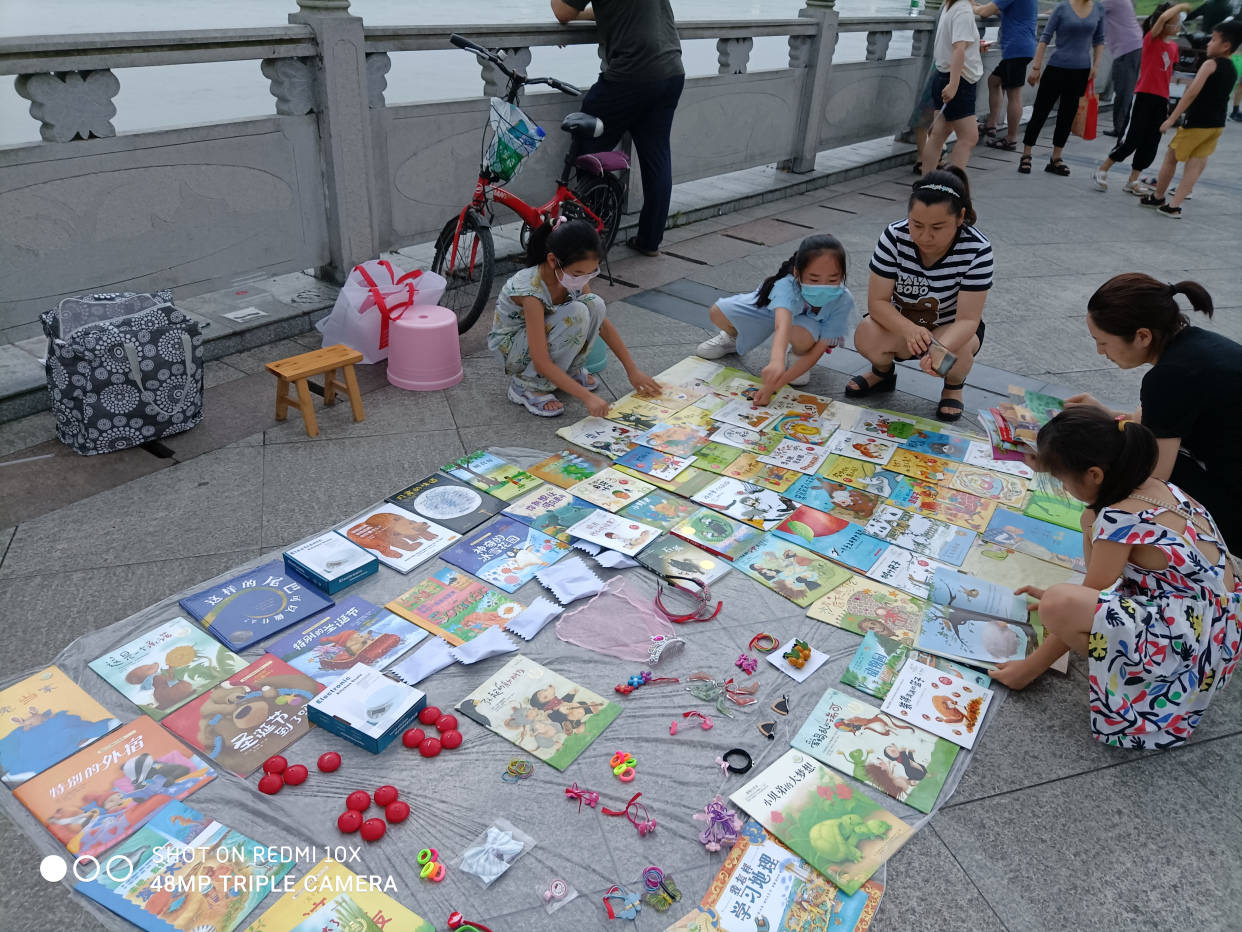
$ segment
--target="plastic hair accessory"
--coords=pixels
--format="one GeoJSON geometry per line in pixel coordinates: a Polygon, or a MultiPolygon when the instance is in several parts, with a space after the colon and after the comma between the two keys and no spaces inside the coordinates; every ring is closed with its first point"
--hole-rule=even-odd
{"type": "Polygon", "coordinates": [[[647,903],[659,912],[665,912],[675,902],[681,898],[681,893],[672,879],[657,867],[651,865],[643,871],[643,880],[646,893],[644,898],[647,903]]]}
{"type": "Polygon", "coordinates": [[[725,763],[728,772],[736,774],[743,774],[748,772],[753,766],[753,761],[750,754],[742,748],[732,748],[724,753],[721,758],[725,763]],[[740,764],[734,764],[730,758],[741,757],[744,762],[740,764]]]}
{"type": "Polygon", "coordinates": [[[632,894],[619,885],[614,885],[603,895],[603,900],[609,919],[622,918],[632,920],[636,918],[641,908],[640,898],[638,894],[632,894]],[[613,906],[615,900],[617,905],[613,906]]]}
{"type": "Polygon", "coordinates": [[[794,642],[793,646],[781,656],[791,665],[796,668],[801,669],[811,657],[811,650],[808,644],[799,639],[794,642]]]}
{"type": "Polygon", "coordinates": [[[657,634],[651,636],[650,641],[648,663],[653,666],[659,663],[665,653],[675,648],[679,648],[685,645],[684,639],[675,635],[665,635],[657,634]]]}
{"type": "Polygon", "coordinates": [[[696,671],[687,678],[692,684],[685,689],[701,700],[715,702],[718,712],[733,717],[725,706],[726,699],[740,706],[747,706],[757,701],[755,695],[759,687],[758,680],[745,686],[735,686],[732,678],[725,680],[716,680],[706,673],[696,671]]]}
{"type": "Polygon", "coordinates": [[[712,728],[714,724],[713,720],[708,716],[696,710],[691,710],[683,713],[683,718],[687,718],[696,717],[700,719],[700,725],[702,729],[707,730],[712,728]]]}
{"type": "Polygon", "coordinates": [[[533,773],[533,766],[529,760],[515,758],[510,761],[506,769],[501,775],[502,781],[509,783],[516,783],[522,780],[528,779],[533,773]]]}
{"type": "Polygon", "coordinates": [[[563,880],[556,878],[551,881],[548,888],[543,894],[545,902],[549,902],[555,899],[563,899],[568,892],[568,884],[563,880]]]}
{"type": "Polygon", "coordinates": [[[460,930],[460,932],[493,932],[490,928],[481,924],[467,921],[459,912],[454,911],[448,918],[447,923],[450,930],[460,930]]]}
{"type": "Polygon", "coordinates": [[[481,844],[466,850],[462,853],[460,869],[478,877],[488,886],[507,870],[511,861],[524,849],[524,844],[513,837],[511,833],[493,826],[488,828],[485,841],[481,844]]]}
{"type": "Polygon", "coordinates": [[[776,724],[775,720],[756,724],[757,729],[767,740],[774,740],[775,736],[776,724]]]}
{"type": "Polygon", "coordinates": [[[789,701],[787,695],[782,695],[781,698],[772,704],[771,709],[779,715],[784,716],[788,715],[790,710],[789,701]]]}
{"type": "Polygon", "coordinates": [[[645,805],[639,801],[642,793],[635,793],[628,802],[624,810],[613,810],[603,806],[600,811],[605,815],[612,816],[626,816],[635,827],[640,837],[644,837],[655,830],[657,826],[656,820],[652,819],[645,805]]]}
{"type": "Polygon", "coordinates": [[[599,803],[599,796],[598,792],[591,791],[580,789],[575,781],[571,786],[565,789],[566,798],[572,799],[577,799],[579,803],[579,813],[584,802],[589,808],[593,808],[599,803]]]}
{"type": "Polygon", "coordinates": [[[672,611],[664,605],[663,596],[666,589],[663,579],[657,578],[657,593],[654,600],[656,608],[671,622],[680,623],[695,621],[709,621],[717,617],[723,606],[722,601],[718,601],[712,609],[710,588],[698,578],[686,578],[685,582],[697,587],[697,593],[673,581],[673,577],[668,577],[668,589],[674,590],[694,600],[695,607],[693,611],[686,613],[679,613],[672,611]]]}
{"type": "Polygon", "coordinates": [[[681,682],[677,677],[654,677],[650,670],[644,670],[639,674],[631,675],[625,684],[620,684],[615,687],[615,692],[625,695],[629,695],[636,689],[649,684],[665,684],[681,682]]]}
{"type": "Polygon", "coordinates": [[[753,675],[757,668],[758,660],[743,653],[739,655],[734,665],[749,675],[753,675]]]}
{"type": "Polygon", "coordinates": [[[772,635],[765,633],[761,633],[754,636],[750,641],[747,648],[755,652],[764,654],[771,653],[780,647],[780,641],[772,635]]]}
{"type": "Polygon", "coordinates": [[[728,808],[722,796],[718,795],[699,813],[695,813],[692,819],[708,823],[699,836],[700,842],[704,845],[707,851],[716,852],[726,845],[730,846],[736,842],[743,820],[738,813],[728,808]]]}

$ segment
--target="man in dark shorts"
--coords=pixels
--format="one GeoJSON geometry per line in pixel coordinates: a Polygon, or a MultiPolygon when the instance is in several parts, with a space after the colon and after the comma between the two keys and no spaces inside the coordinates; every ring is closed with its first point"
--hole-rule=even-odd
{"type": "Polygon", "coordinates": [[[988,77],[989,111],[984,128],[985,144],[990,147],[1012,151],[1017,149],[1018,131],[1023,109],[1021,96],[1028,68],[1036,50],[1036,36],[1037,0],[993,0],[984,4],[975,6],[975,15],[981,18],[987,18],[1000,14],[1000,41],[1002,60],[988,77]],[[996,133],[1003,101],[1006,108],[1006,135],[1002,138],[996,133]]]}
{"type": "Polygon", "coordinates": [[[657,256],[669,213],[672,183],[670,135],[673,118],[685,81],[680,42],[670,0],[550,0],[554,15],[563,25],[579,18],[596,21],[603,58],[601,76],[584,97],[582,111],[601,119],[605,127],[604,136],[591,142],[589,152],[613,149],[625,133],[630,132],[636,149],[642,178],[643,202],[637,233],[626,244],[644,255],[657,256]]]}

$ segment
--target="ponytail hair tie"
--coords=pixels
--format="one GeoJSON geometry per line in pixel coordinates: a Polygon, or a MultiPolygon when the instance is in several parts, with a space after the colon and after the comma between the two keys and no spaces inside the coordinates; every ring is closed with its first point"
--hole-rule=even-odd
{"type": "Polygon", "coordinates": [[[1126,425],[1132,422],[1132,419],[1123,415],[1118,415],[1116,419],[1118,430],[1123,433],[1126,425]]]}

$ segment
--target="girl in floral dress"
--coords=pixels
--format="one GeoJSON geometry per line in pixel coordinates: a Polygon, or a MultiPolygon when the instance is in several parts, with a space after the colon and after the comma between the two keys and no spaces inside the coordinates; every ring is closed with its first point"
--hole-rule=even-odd
{"type": "Polygon", "coordinates": [[[1021,689],[1070,648],[1089,657],[1091,730],[1096,740],[1119,747],[1162,748],[1180,745],[1190,737],[1215,694],[1223,688],[1238,662],[1242,641],[1242,583],[1236,578],[1216,524],[1202,507],[1173,484],[1151,478],[1158,451],[1154,435],[1139,423],[1081,405],[1062,412],[1040,430],[1037,440],[1037,465],[1060,480],[1070,494],[1089,505],[1082,520],[1087,571],[1083,584],[1062,583],[1043,590],[1027,586],[1017,590],[1038,598],[1040,616],[1050,635],[1029,658],[999,665],[993,676],[1012,688],[1021,689]]]}

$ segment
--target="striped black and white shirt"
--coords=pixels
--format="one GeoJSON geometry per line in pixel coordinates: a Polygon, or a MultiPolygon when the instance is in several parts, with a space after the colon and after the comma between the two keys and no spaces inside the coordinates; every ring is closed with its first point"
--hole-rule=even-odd
{"type": "Polygon", "coordinates": [[[958,293],[962,291],[988,291],[992,286],[993,258],[991,245],[985,236],[972,226],[962,225],[948,253],[932,266],[926,267],[922,264],[917,247],[910,237],[908,218],[888,224],[879,239],[869,267],[879,276],[894,280],[893,305],[910,318],[925,317],[924,326],[943,326],[956,320],[958,293]]]}

